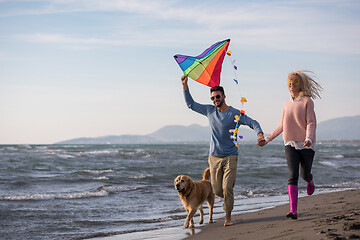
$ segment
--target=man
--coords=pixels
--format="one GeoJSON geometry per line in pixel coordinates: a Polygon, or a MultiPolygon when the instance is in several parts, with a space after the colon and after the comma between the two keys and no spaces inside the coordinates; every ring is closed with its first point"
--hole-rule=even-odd
{"type": "Polygon", "coordinates": [[[233,188],[235,183],[237,166],[238,153],[238,149],[235,145],[230,137],[233,134],[228,130],[235,129],[236,124],[235,121],[235,115],[239,115],[239,124],[248,126],[254,130],[258,136],[258,140],[257,144],[261,146],[265,145],[265,141],[262,130],[258,122],[245,115],[241,115],[239,110],[227,105],[225,101],[226,96],[222,87],[220,86],[213,87],[210,89],[211,99],[214,105],[208,105],[200,104],[194,101],[189,91],[188,82],[188,77],[182,76],[181,80],[183,87],[184,95],[187,106],[194,111],[206,116],[208,118],[211,130],[211,136],[209,157],[208,161],[210,167],[211,181],[215,194],[224,199],[224,203],[223,208],[226,213],[224,226],[231,226],[231,212],[233,208],[234,202],[233,188]]]}

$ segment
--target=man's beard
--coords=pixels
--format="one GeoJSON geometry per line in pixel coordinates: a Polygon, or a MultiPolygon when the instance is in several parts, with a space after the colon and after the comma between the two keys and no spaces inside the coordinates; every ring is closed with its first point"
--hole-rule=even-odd
{"type": "Polygon", "coordinates": [[[220,107],[218,108],[222,107],[222,106],[224,102],[222,101],[221,101],[215,105],[217,106],[215,107],[220,107]]]}

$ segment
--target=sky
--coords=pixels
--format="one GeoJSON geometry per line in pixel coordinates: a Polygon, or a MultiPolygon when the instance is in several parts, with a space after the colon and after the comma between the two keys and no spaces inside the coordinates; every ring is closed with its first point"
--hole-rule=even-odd
{"type": "MultiPolygon", "coordinates": [[[[207,118],[190,110],[185,106],[180,79],[182,72],[172,56],[179,54],[197,56],[214,43],[226,39],[231,39],[229,48],[232,52],[231,59],[236,61],[238,85],[233,81],[234,73],[229,56],[224,58],[220,84],[224,86],[228,105],[238,108],[244,108],[247,114],[260,123],[265,133],[270,133],[280,121],[283,103],[290,97],[287,87],[287,73],[297,69],[313,70],[315,78],[323,87],[320,99],[315,99],[315,109],[318,122],[340,117],[360,115],[360,0],[267,0],[257,1],[235,0],[231,1],[151,0],[0,0],[0,144],[49,144],[74,138],[129,134],[142,135],[149,134],[167,125],[208,125],[207,118]],[[244,96],[249,101],[242,106],[239,99],[244,96]]],[[[190,91],[195,101],[211,105],[209,88],[189,79],[190,91]]]]}

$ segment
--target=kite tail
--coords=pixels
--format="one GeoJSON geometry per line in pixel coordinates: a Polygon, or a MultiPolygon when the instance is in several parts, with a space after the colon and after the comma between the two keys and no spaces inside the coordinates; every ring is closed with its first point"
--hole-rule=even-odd
{"type": "Polygon", "coordinates": [[[244,103],[247,102],[246,98],[243,96],[240,90],[239,84],[239,80],[238,80],[236,72],[238,69],[236,65],[235,64],[235,60],[232,60],[231,55],[231,51],[228,51],[227,54],[229,57],[231,63],[233,67],[234,76],[235,78],[233,79],[237,86],[237,88],[236,88],[238,92],[240,97],[241,107],[241,115],[244,115],[245,113],[244,107],[244,103]]]}

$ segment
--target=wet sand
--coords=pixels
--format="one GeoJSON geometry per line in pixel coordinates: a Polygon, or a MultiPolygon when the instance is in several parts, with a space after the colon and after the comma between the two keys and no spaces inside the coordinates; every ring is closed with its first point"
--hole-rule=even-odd
{"type": "MultiPolygon", "coordinates": [[[[206,224],[200,228],[201,232],[198,227],[193,230],[196,234],[185,238],[191,240],[203,240],[220,239],[224,240],[247,239],[255,239],[259,240],[266,239],[334,239],[338,240],[347,239],[360,239],[360,189],[355,190],[351,190],[321,194],[299,198],[298,207],[298,220],[287,219],[286,214],[289,210],[289,204],[278,206],[273,208],[260,211],[232,216],[232,226],[224,227],[224,219],[216,219],[214,224],[206,224]]],[[[208,216],[206,214],[205,222],[208,216]]]]}

